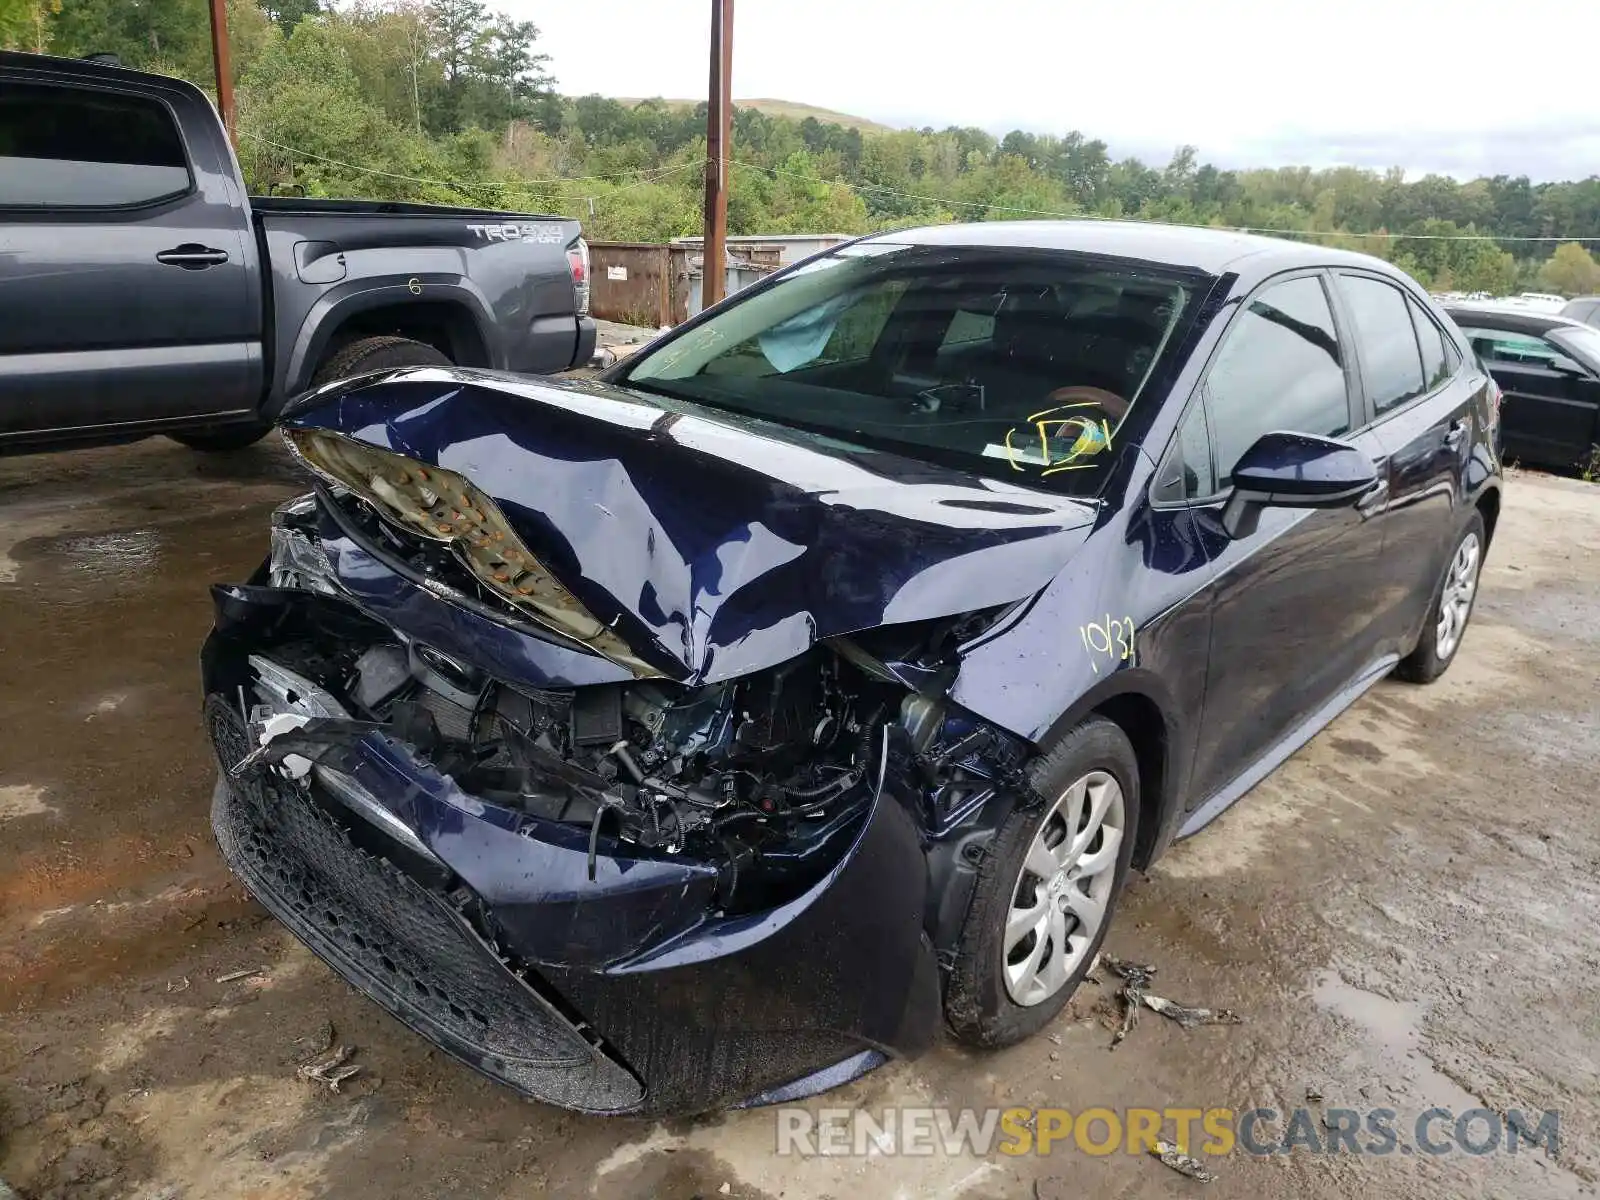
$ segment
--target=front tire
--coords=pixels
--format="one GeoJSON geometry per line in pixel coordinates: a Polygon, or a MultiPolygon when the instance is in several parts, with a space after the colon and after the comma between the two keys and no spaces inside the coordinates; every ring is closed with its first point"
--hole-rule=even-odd
{"type": "Polygon", "coordinates": [[[1486,530],[1481,514],[1475,512],[1458,539],[1434,596],[1427,623],[1415,650],[1396,667],[1397,678],[1416,683],[1431,683],[1443,675],[1458,652],[1475,601],[1486,543],[1486,530]]]}
{"type": "Polygon", "coordinates": [[[1030,771],[1032,786],[1050,802],[1012,812],[989,845],[960,939],[946,998],[946,1019],[956,1039],[979,1047],[1005,1047],[1040,1031],[1058,1014],[1094,962],[1127,877],[1140,819],[1139,777],[1134,749],[1119,726],[1097,716],[1072,729],[1030,771]]]}

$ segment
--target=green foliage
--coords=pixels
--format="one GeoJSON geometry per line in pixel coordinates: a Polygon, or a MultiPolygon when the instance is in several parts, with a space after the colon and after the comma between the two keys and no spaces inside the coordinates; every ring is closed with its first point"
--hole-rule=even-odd
{"type": "Polygon", "coordinates": [[[1569,296],[1593,293],[1600,289],[1600,267],[1590,253],[1579,243],[1562,243],[1540,270],[1540,280],[1545,286],[1569,296]]]}
{"type": "Polygon", "coordinates": [[[61,0],[0,0],[0,48],[42,52],[48,49],[52,31],[53,19],[61,10],[61,0]]]}
{"type": "Polygon", "coordinates": [[[1488,241],[1456,240],[1460,235],[1484,232],[1470,225],[1461,227],[1450,221],[1428,219],[1417,223],[1411,231],[1428,237],[1403,240],[1404,249],[1393,260],[1409,273],[1441,290],[1505,294],[1515,291],[1517,284],[1517,270],[1514,258],[1488,241]]]}
{"type": "MultiPolygon", "coordinates": [[[[559,97],[534,26],[497,10],[487,0],[229,0],[230,30],[240,109],[241,159],[252,189],[304,188],[308,194],[464,203],[579,216],[591,237],[656,241],[699,232],[704,179],[705,104],[559,97]]],[[[858,232],[927,223],[1083,214],[1252,229],[1308,238],[1390,259],[1433,288],[1502,293],[1538,286],[1569,293],[1600,291],[1600,269],[1582,244],[1566,244],[1546,261],[1547,238],[1600,232],[1600,179],[1541,184],[1502,175],[1463,183],[1433,174],[1407,183],[1403,170],[1281,168],[1232,172],[1202,161],[1194,146],[1179,147],[1163,167],[1111,157],[1104,142],[1073,130],[1060,136],[1013,131],[1000,139],[976,128],[889,130],[786,115],[782,104],[767,101],[735,112],[728,219],[733,233],[858,232]]],[[[209,87],[212,71],[205,0],[0,0],[0,41],[70,55],[111,50],[132,66],[168,71],[209,87]]]]}
{"type": "Polygon", "coordinates": [[[324,7],[322,0],[261,0],[261,8],[265,15],[285,33],[291,33],[296,25],[303,19],[320,14],[324,7]]]}
{"type": "Polygon", "coordinates": [[[1586,482],[1600,482],[1600,443],[1591,446],[1579,465],[1579,472],[1582,479],[1586,482]]]}
{"type": "Polygon", "coordinates": [[[50,52],[74,58],[93,53],[114,53],[127,65],[176,74],[193,79],[209,79],[212,74],[209,16],[206,0],[63,0],[59,13],[53,17],[50,52]]]}

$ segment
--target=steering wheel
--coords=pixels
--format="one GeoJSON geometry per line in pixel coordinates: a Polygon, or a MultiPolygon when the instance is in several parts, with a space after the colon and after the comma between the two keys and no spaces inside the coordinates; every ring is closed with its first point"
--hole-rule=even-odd
{"type": "Polygon", "coordinates": [[[1049,393],[1045,400],[1047,406],[1057,409],[1080,409],[1086,413],[1093,408],[1098,408],[1113,428],[1119,424],[1130,407],[1129,401],[1106,389],[1087,385],[1072,385],[1058,388],[1049,393]]]}

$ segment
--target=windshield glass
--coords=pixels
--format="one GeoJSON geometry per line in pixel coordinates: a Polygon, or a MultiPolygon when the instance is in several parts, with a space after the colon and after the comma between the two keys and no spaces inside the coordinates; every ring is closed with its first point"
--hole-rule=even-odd
{"type": "Polygon", "coordinates": [[[1152,379],[1159,379],[1191,309],[1197,281],[1135,265],[1077,255],[868,242],[814,260],[637,360],[623,380],[642,389],[1016,482],[1087,494],[1096,489],[1110,463],[1119,428],[1152,379]]]}

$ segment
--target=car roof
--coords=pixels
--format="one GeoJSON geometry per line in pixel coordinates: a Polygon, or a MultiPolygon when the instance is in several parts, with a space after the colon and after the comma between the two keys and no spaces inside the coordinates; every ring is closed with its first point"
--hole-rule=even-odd
{"type": "Polygon", "coordinates": [[[1555,328],[1588,328],[1583,322],[1557,314],[1507,306],[1499,307],[1489,304],[1445,304],[1444,308],[1447,314],[1459,324],[1465,321],[1470,323],[1472,318],[1479,318],[1516,332],[1543,333],[1555,328]]]}
{"type": "Polygon", "coordinates": [[[1374,257],[1308,243],[1229,230],[1131,220],[1065,219],[1057,220],[1003,221],[941,225],[886,232],[866,240],[934,246],[1060,250],[1163,263],[1216,275],[1238,269],[1247,259],[1253,275],[1298,267],[1348,265],[1397,274],[1390,265],[1374,257]]]}

